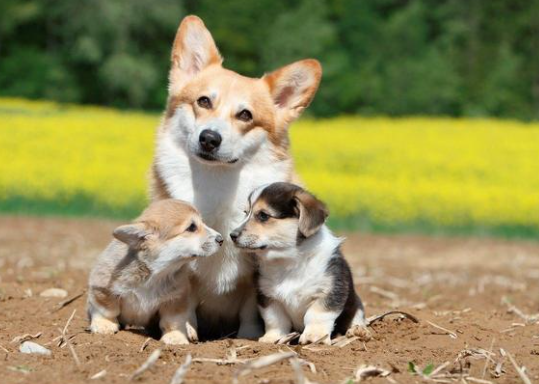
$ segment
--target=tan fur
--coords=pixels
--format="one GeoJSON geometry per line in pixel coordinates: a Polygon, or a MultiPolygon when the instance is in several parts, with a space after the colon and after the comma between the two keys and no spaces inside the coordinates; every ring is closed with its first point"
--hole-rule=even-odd
{"type": "Polygon", "coordinates": [[[204,225],[197,210],[191,205],[183,201],[168,199],[151,204],[134,223],[118,227],[113,233],[118,240],[114,240],[100,256],[90,275],[88,302],[88,309],[93,333],[111,334],[118,331],[120,323],[149,326],[156,316],[163,334],[162,341],[168,344],[186,344],[190,340],[196,340],[196,324],[188,325],[194,316],[194,308],[189,306],[190,288],[187,269],[183,265],[193,258],[192,252],[197,252],[199,243],[202,252],[211,252],[207,246],[208,242],[222,242],[217,233],[204,225]],[[188,230],[194,222],[197,226],[196,231],[188,230]],[[181,251],[190,253],[182,256],[181,251]]]}
{"type": "Polygon", "coordinates": [[[277,220],[273,218],[277,215],[264,199],[261,198],[257,200],[252,208],[253,213],[250,218],[245,224],[242,230],[245,235],[255,238],[259,238],[262,236],[270,237],[274,238],[283,235],[288,235],[288,231],[291,226],[297,225],[298,219],[296,218],[286,218],[277,220]],[[261,222],[255,218],[260,211],[267,213],[272,217],[265,222],[261,222]]]}
{"type": "MultiPolygon", "coordinates": [[[[252,281],[253,267],[240,252],[234,249],[227,235],[239,219],[248,194],[255,188],[268,182],[297,180],[289,151],[288,127],[312,101],[321,78],[321,65],[313,59],[296,62],[259,78],[249,78],[224,68],[222,58],[210,33],[200,19],[190,15],[181,22],[172,47],[167,106],[157,133],[156,151],[151,171],[150,192],[152,201],[173,197],[191,201],[202,212],[204,219],[224,235],[226,244],[212,259],[194,262],[192,279],[195,283],[201,311],[208,313],[208,318],[240,318],[241,323],[257,322],[256,305],[251,303],[251,315],[244,311],[244,304],[252,302],[255,296],[252,281]],[[211,164],[201,160],[199,137],[202,129],[218,129],[223,139],[215,153],[226,153],[211,164]],[[239,119],[244,108],[251,113],[252,119],[239,119]],[[210,107],[197,102],[203,96],[211,101],[210,107]],[[240,281],[244,279],[250,280],[245,291],[240,281]],[[225,166],[223,173],[218,169],[225,166]]],[[[254,328],[249,325],[239,328],[239,335],[252,335],[244,328],[254,328]]]]}
{"type": "Polygon", "coordinates": [[[331,328],[328,328],[327,322],[321,321],[316,321],[317,318],[325,319],[326,315],[330,313],[322,302],[322,300],[314,300],[308,310],[310,316],[315,319],[315,320],[307,324],[300,338],[299,343],[302,344],[308,344],[316,342],[331,345],[331,328]]]}
{"type": "Polygon", "coordinates": [[[301,191],[296,194],[296,200],[298,201],[299,213],[299,230],[305,237],[309,237],[319,230],[319,229],[324,223],[329,214],[329,212],[324,203],[319,200],[313,195],[306,191],[301,191]]]}
{"type": "MultiPolygon", "coordinates": [[[[315,95],[323,72],[319,62],[313,59],[302,60],[274,71],[260,78],[249,78],[222,67],[222,59],[214,41],[201,20],[195,16],[187,16],[180,25],[173,44],[169,77],[171,86],[163,123],[158,130],[164,130],[169,120],[179,106],[189,106],[201,121],[220,114],[226,109],[234,123],[234,128],[244,133],[257,128],[267,131],[269,140],[273,145],[274,156],[278,160],[290,159],[287,126],[299,116],[311,102],[315,95]],[[195,76],[180,69],[178,62],[182,56],[182,51],[186,48],[183,42],[187,29],[191,23],[209,33],[205,36],[208,41],[209,61],[202,64],[204,68],[195,76]],[[235,113],[226,103],[226,95],[242,96],[248,100],[253,111],[253,121],[247,124],[232,119],[235,113]],[[198,97],[208,92],[210,86],[219,89],[224,95],[216,108],[209,111],[203,110],[195,104],[198,97]],[[285,86],[292,81],[300,85],[311,75],[315,80],[307,87],[299,87],[295,89],[285,86]]],[[[154,164],[151,171],[150,194],[153,200],[168,198],[172,197],[154,164]]],[[[287,181],[296,182],[301,181],[292,168],[287,181]]]]}
{"type": "Polygon", "coordinates": [[[189,225],[194,221],[198,226],[199,230],[202,230],[202,221],[198,212],[192,205],[178,202],[176,199],[161,200],[159,204],[151,204],[135,221],[135,222],[144,224],[158,233],[160,238],[167,239],[174,237],[185,231],[185,227],[189,225]]]}

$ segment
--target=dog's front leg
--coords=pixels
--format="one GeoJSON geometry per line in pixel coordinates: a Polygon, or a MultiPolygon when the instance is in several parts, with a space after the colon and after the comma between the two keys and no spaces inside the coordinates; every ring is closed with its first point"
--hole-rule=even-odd
{"type": "Polygon", "coordinates": [[[285,311],[281,303],[271,300],[266,307],[259,305],[260,312],[265,324],[265,334],[259,340],[260,342],[271,343],[275,343],[288,334],[292,328],[291,320],[285,311]]]}
{"type": "Polygon", "coordinates": [[[188,320],[186,326],[187,330],[187,334],[189,341],[194,342],[198,342],[198,325],[196,313],[196,310],[198,303],[191,299],[188,311],[188,320]]]}
{"type": "Polygon", "coordinates": [[[256,292],[254,288],[248,292],[240,311],[240,326],[238,331],[237,338],[256,340],[264,333],[260,322],[257,305],[256,292]]]}
{"type": "Polygon", "coordinates": [[[120,305],[117,297],[115,296],[107,289],[96,287],[90,287],[88,299],[88,311],[90,318],[90,328],[92,333],[103,334],[113,334],[119,331],[120,325],[118,321],[118,317],[120,313],[120,305]]]}
{"type": "Polygon", "coordinates": [[[304,317],[304,322],[305,328],[299,340],[299,344],[307,344],[315,342],[320,342],[329,345],[331,344],[331,334],[334,328],[335,322],[341,312],[329,310],[322,300],[318,299],[308,308],[304,317]]]}
{"type": "Polygon", "coordinates": [[[174,345],[185,344],[189,344],[188,331],[188,323],[190,319],[189,308],[186,297],[181,299],[173,300],[161,305],[159,312],[160,320],[159,325],[162,332],[161,341],[167,344],[174,345]]]}

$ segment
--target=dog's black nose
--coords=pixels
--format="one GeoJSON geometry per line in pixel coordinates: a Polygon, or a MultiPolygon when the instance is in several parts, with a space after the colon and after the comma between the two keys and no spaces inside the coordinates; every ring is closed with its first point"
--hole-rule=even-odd
{"type": "Polygon", "coordinates": [[[222,141],[221,135],[217,132],[209,129],[205,129],[200,133],[199,140],[200,145],[203,150],[207,152],[212,152],[219,148],[222,141]]]}
{"type": "Polygon", "coordinates": [[[216,243],[217,242],[221,247],[224,241],[223,237],[221,235],[217,235],[215,239],[216,243]]]}
{"type": "Polygon", "coordinates": [[[239,236],[239,232],[235,231],[234,231],[230,233],[230,236],[233,241],[236,242],[236,241],[239,236]]]}

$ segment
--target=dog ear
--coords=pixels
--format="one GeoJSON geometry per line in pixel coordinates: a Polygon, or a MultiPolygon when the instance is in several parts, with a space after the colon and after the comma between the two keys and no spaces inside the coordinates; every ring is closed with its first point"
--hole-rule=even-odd
{"type": "Polygon", "coordinates": [[[301,190],[296,193],[294,198],[296,202],[299,212],[299,230],[302,235],[307,238],[316,233],[324,223],[329,214],[328,210],[323,202],[319,200],[312,194],[303,190],[301,190]]]}
{"type": "Polygon", "coordinates": [[[282,123],[287,125],[300,116],[303,111],[311,102],[318,88],[322,74],[322,68],[319,62],[313,59],[306,59],[294,63],[281,68],[264,76],[263,79],[269,87],[271,95],[278,110],[278,115],[282,123]]]}
{"type": "Polygon", "coordinates": [[[133,248],[138,248],[145,239],[149,232],[146,227],[143,223],[137,223],[133,224],[129,224],[118,227],[114,230],[113,235],[115,238],[133,248]]]}
{"type": "Polygon", "coordinates": [[[169,93],[172,94],[180,90],[189,80],[206,67],[213,64],[221,64],[222,60],[215,43],[210,33],[201,19],[196,16],[191,15],[184,18],[179,27],[173,45],[171,59],[171,68],[169,76],[169,93]]]}

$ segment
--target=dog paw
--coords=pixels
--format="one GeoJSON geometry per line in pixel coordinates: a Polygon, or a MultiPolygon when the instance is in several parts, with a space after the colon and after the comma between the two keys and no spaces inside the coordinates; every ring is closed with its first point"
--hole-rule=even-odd
{"type": "Polygon", "coordinates": [[[186,325],[187,333],[187,337],[189,341],[194,342],[199,342],[197,330],[190,324],[188,322],[186,325]]]}
{"type": "Polygon", "coordinates": [[[90,327],[91,332],[97,334],[107,334],[109,335],[117,333],[119,330],[119,326],[118,322],[101,317],[97,317],[92,319],[90,327]]]}
{"type": "Polygon", "coordinates": [[[161,341],[164,343],[168,345],[184,345],[189,344],[189,340],[188,339],[182,332],[177,330],[173,330],[166,333],[161,337],[161,341]]]}
{"type": "Polygon", "coordinates": [[[372,337],[370,330],[368,330],[365,326],[359,325],[354,325],[348,329],[346,333],[346,336],[350,338],[353,337],[357,337],[362,341],[369,341],[372,337]]]}
{"type": "Polygon", "coordinates": [[[316,329],[318,328],[308,329],[306,328],[299,338],[299,343],[303,345],[307,344],[316,343],[331,345],[331,338],[329,333],[324,329],[316,329]]]}
{"type": "Polygon", "coordinates": [[[269,331],[257,340],[260,341],[258,342],[275,344],[276,343],[282,338],[287,335],[282,334],[279,332],[275,332],[269,331]]]}
{"type": "Polygon", "coordinates": [[[238,331],[237,338],[240,339],[246,339],[255,340],[259,338],[263,333],[262,329],[261,328],[258,324],[241,324],[241,325],[238,331]]]}

